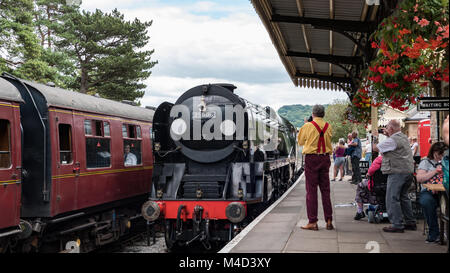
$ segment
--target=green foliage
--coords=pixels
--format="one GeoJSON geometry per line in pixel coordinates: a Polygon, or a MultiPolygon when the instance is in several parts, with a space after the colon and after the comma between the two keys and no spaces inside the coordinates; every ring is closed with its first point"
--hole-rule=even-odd
{"type": "MultiPolygon", "coordinates": [[[[313,105],[303,105],[299,104],[297,105],[287,105],[283,106],[278,110],[278,114],[287,119],[295,126],[298,128],[302,127],[304,124],[304,119],[310,117],[312,112],[313,105]]],[[[325,109],[329,106],[328,105],[324,105],[325,109]]]]}
{"type": "Polygon", "coordinates": [[[333,129],[333,133],[332,140],[333,143],[337,143],[341,137],[342,138],[347,139],[347,135],[354,131],[358,131],[359,138],[362,139],[366,137],[366,130],[364,124],[354,124],[345,119],[348,105],[348,102],[344,100],[336,100],[331,104],[329,105],[326,111],[325,120],[330,123],[333,129]]]}
{"type": "Polygon", "coordinates": [[[51,42],[54,38],[52,36],[52,31],[47,25],[58,23],[57,14],[54,9],[66,2],[62,0],[40,0],[36,1],[30,0],[0,0],[0,51],[2,52],[0,59],[0,72],[7,72],[24,79],[31,80],[43,83],[52,82],[61,87],[67,87],[67,82],[71,82],[66,71],[73,71],[73,66],[62,68],[63,64],[69,64],[67,57],[62,58],[62,53],[56,52],[50,48],[51,42]],[[44,16],[47,21],[43,20],[44,16]]]}
{"type": "MultiPolygon", "coordinates": [[[[343,138],[346,139],[348,134],[356,130],[359,132],[360,138],[365,138],[366,134],[365,125],[356,125],[351,123],[345,119],[345,114],[347,110],[348,102],[344,100],[335,100],[332,104],[324,105],[326,114],[324,118],[325,121],[329,122],[333,129],[333,133],[332,142],[334,143],[338,142],[339,138],[343,138]]],[[[298,128],[304,125],[304,119],[311,116],[313,105],[286,105],[281,107],[278,111],[279,114],[290,121],[292,124],[298,128]]]]}
{"type": "MultiPolygon", "coordinates": [[[[41,53],[41,49],[38,44],[38,40],[33,31],[33,0],[0,0],[0,48],[1,52],[0,59],[0,70],[9,72],[18,76],[29,75],[31,79],[35,79],[33,69],[40,68],[48,71],[48,67],[43,63],[39,63],[41,53]]],[[[39,74],[44,71],[38,71],[39,74]]]]}
{"type": "Polygon", "coordinates": [[[56,46],[69,56],[76,60],[76,66],[80,73],[71,87],[79,90],[84,93],[97,93],[104,97],[117,100],[129,100],[133,101],[143,96],[145,85],[140,82],[151,75],[150,69],[157,63],[150,60],[154,50],[144,50],[148,42],[147,28],[151,26],[152,22],[140,22],[137,18],[133,21],[125,21],[123,15],[115,9],[110,13],[104,13],[98,9],[93,13],[84,11],[67,13],[62,17],[63,23],[55,31],[62,39],[56,42],[56,46]]]}
{"type": "Polygon", "coordinates": [[[104,13],[99,10],[93,13],[80,10],[79,6],[73,5],[67,5],[67,0],[0,0],[0,72],[8,72],[23,79],[32,80],[44,83],[51,81],[60,87],[78,90],[84,93],[93,94],[97,93],[102,97],[118,100],[128,100],[135,101],[142,97],[146,86],[141,82],[151,75],[150,69],[158,62],[151,61],[152,50],[147,50],[149,38],[147,29],[151,26],[152,22],[142,22],[137,19],[133,21],[126,21],[121,13],[114,9],[111,13],[104,13]]]}

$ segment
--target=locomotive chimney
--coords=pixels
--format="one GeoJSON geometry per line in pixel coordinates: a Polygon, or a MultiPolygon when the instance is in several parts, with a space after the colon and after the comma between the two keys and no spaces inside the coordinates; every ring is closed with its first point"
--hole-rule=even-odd
{"type": "Polygon", "coordinates": [[[234,93],[234,89],[238,88],[236,86],[232,84],[222,83],[217,83],[219,84],[215,84],[218,85],[227,89],[231,92],[234,93]]]}

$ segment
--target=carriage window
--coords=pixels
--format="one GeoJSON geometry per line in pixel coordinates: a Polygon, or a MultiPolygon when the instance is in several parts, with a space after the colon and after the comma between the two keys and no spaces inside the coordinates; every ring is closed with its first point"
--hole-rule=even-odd
{"type": "Polygon", "coordinates": [[[137,138],[142,138],[141,130],[140,126],[136,126],[136,132],[137,138]]]}
{"type": "Polygon", "coordinates": [[[59,137],[60,159],[60,163],[63,164],[68,164],[72,163],[72,143],[71,130],[71,126],[68,124],[59,124],[59,137]]]}
{"type": "Polygon", "coordinates": [[[136,138],[136,135],[135,130],[136,126],[132,125],[128,125],[128,137],[131,138],[136,138]]]}
{"type": "Polygon", "coordinates": [[[91,120],[86,120],[84,121],[85,135],[92,135],[92,127],[91,120]]]}
{"type": "Polygon", "coordinates": [[[127,127],[124,123],[122,126],[122,135],[124,138],[128,137],[127,128],[127,127]]]}
{"type": "Polygon", "coordinates": [[[86,137],[86,160],[87,168],[97,168],[110,167],[111,165],[110,135],[110,126],[108,122],[93,120],[90,125],[94,125],[95,131],[95,137],[86,137]]]}
{"type": "Polygon", "coordinates": [[[140,165],[142,164],[141,159],[141,141],[139,140],[135,140],[125,139],[124,142],[124,165],[127,166],[131,166],[140,165]]]}
{"type": "Polygon", "coordinates": [[[141,146],[141,140],[136,138],[141,138],[141,130],[140,126],[132,125],[128,124],[124,124],[122,127],[123,132],[124,144],[124,165],[127,166],[142,165],[141,146]]]}
{"type": "Polygon", "coordinates": [[[110,126],[108,122],[103,122],[104,130],[104,136],[106,137],[108,136],[109,138],[110,134],[110,126]]]}
{"type": "Polygon", "coordinates": [[[0,120],[0,168],[9,168],[11,165],[10,141],[10,124],[8,120],[0,120]]]}
{"type": "Polygon", "coordinates": [[[110,167],[111,162],[110,143],[110,139],[106,138],[86,138],[86,154],[87,168],[93,168],[110,167]]]}
{"type": "Polygon", "coordinates": [[[102,127],[102,122],[100,121],[94,121],[95,127],[96,136],[103,136],[102,127]]]}

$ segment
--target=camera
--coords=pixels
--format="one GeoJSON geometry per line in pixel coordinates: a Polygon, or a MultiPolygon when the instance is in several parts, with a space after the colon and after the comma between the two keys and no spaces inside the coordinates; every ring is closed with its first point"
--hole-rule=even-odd
{"type": "Polygon", "coordinates": [[[310,117],[306,120],[309,122],[313,121],[313,117],[312,116],[308,116],[310,117]]]}
{"type": "Polygon", "coordinates": [[[380,128],[379,130],[378,128],[378,133],[380,134],[384,134],[384,128],[380,128]]]}

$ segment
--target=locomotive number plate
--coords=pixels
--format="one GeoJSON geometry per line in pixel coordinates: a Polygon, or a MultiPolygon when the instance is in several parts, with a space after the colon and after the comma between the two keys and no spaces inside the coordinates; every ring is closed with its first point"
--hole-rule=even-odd
{"type": "Polygon", "coordinates": [[[215,118],[216,116],[216,112],[210,112],[206,111],[208,112],[193,112],[193,119],[208,119],[215,118]]]}

